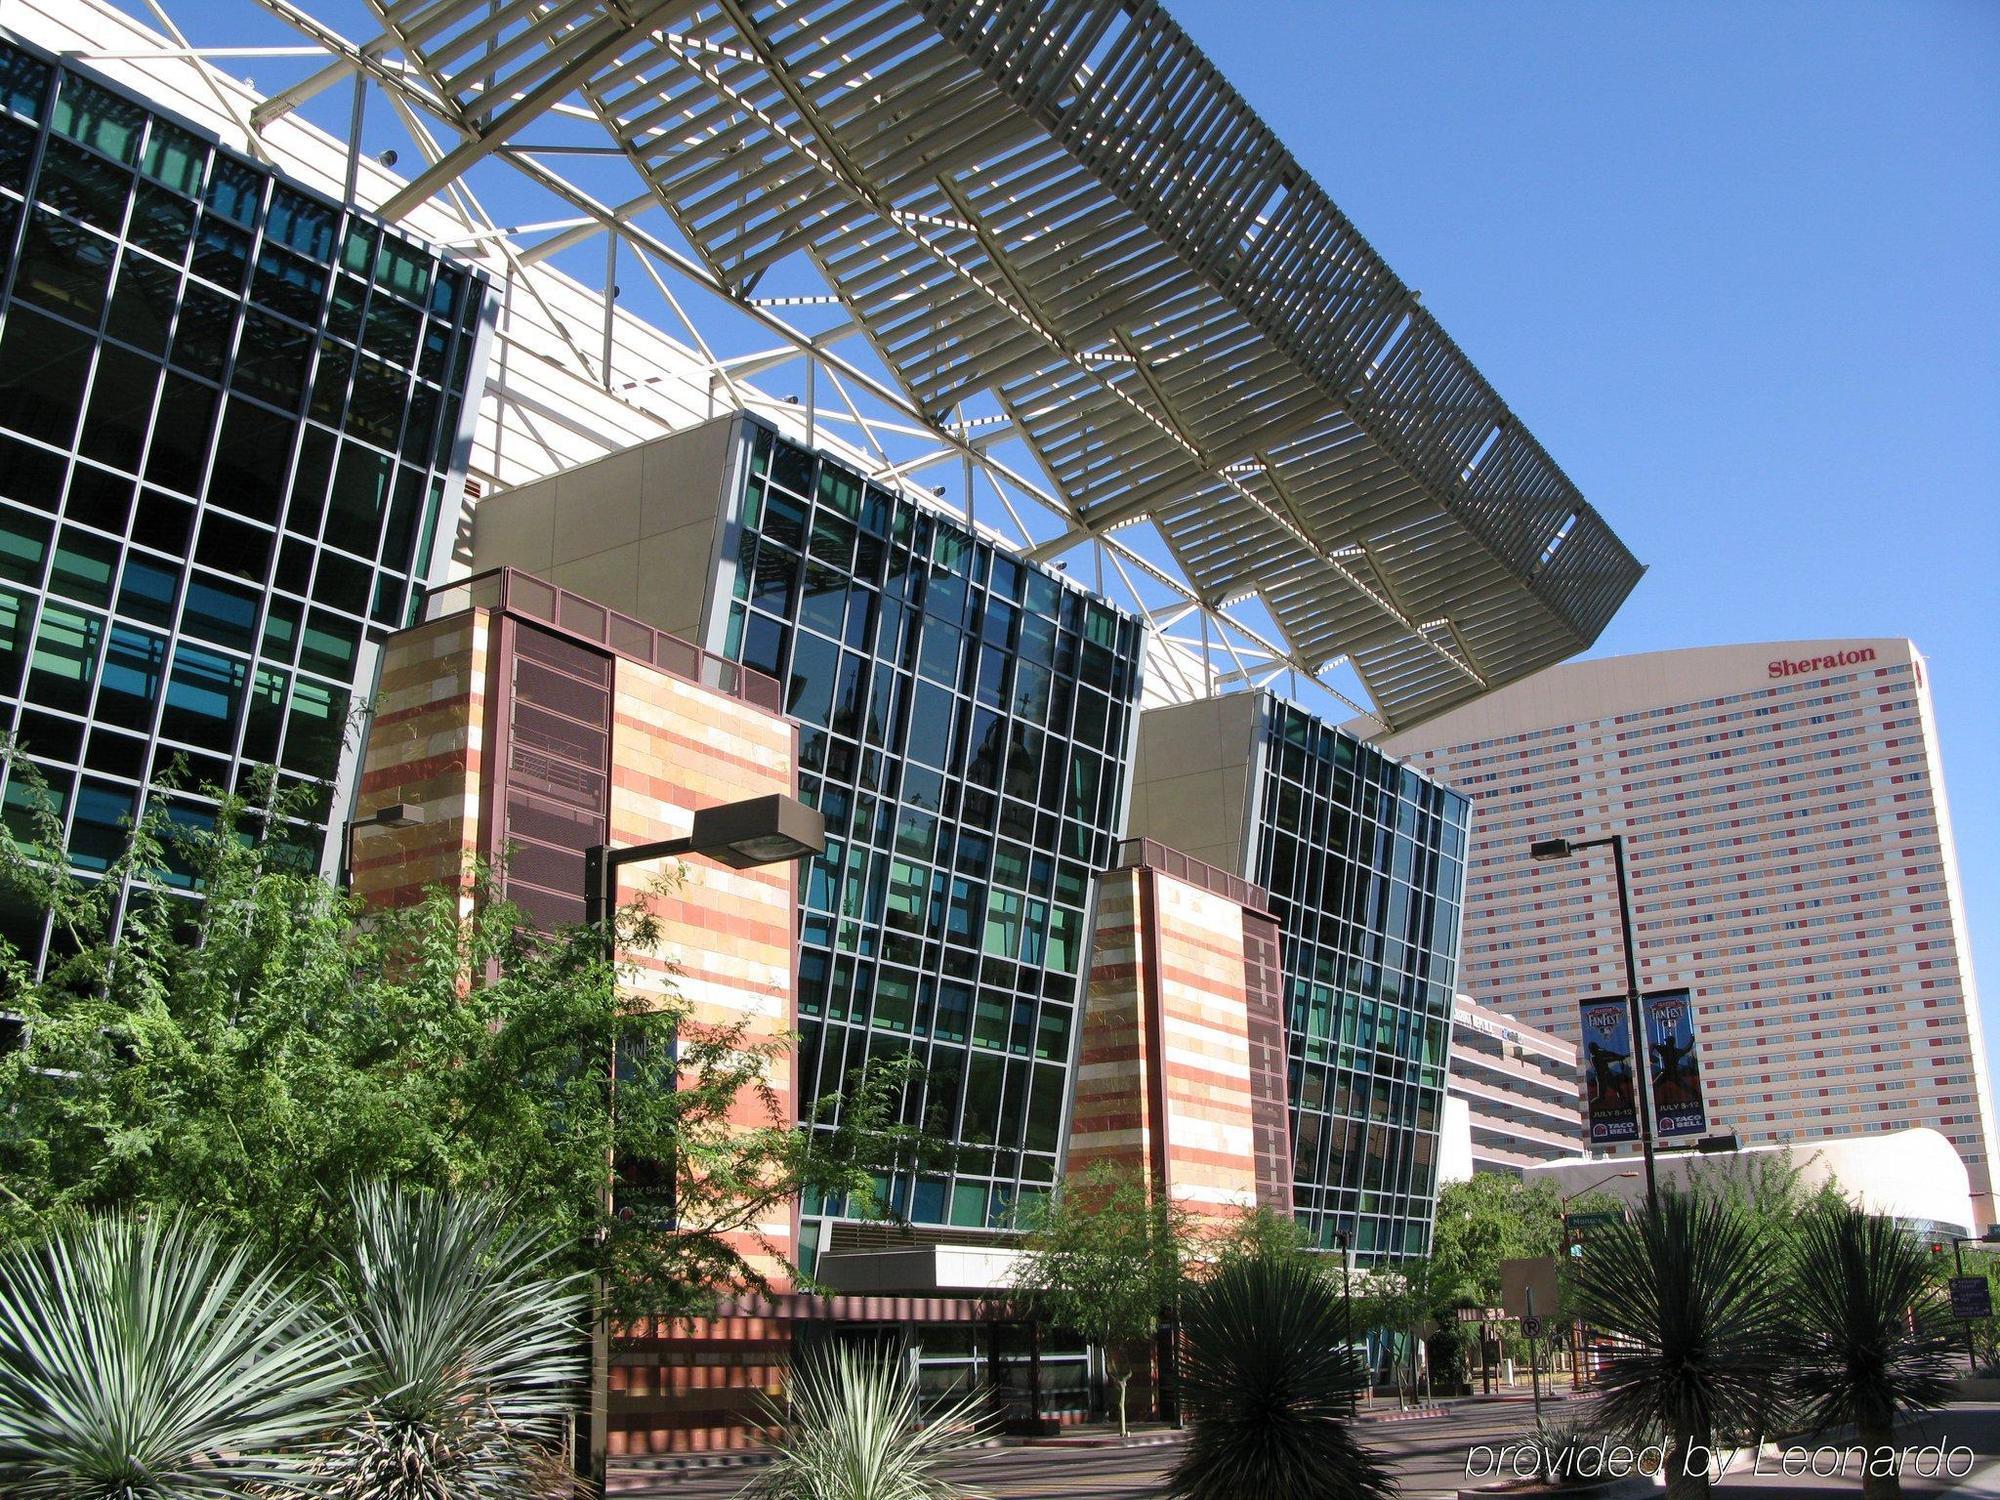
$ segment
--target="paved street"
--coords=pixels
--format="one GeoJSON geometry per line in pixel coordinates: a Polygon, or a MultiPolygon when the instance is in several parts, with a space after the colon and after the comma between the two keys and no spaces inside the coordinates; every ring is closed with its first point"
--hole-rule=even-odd
{"type": "MultiPolygon", "coordinates": [[[[1169,1443],[1125,1448],[1060,1446],[1004,1447],[981,1451],[958,1466],[963,1479],[1001,1500],[1089,1495],[1098,1500],[1153,1500],[1178,1449],[1169,1443]]],[[[1454,1406],[1446,1416],[1414,1421],[1364,1424],[1364,1441],[1394,1462],[1405,1500],[1443,1500],[1464,1484],[1466,1456],[1472,1445],[1520,1438],[1532,1430],[1532,1410],[1527,1402],[1470,1402],[1454,1406]]],[[[1969,1446],[1978,1456],[1976,1473],[2000,1458],[2000,1405],[1967,1404],[1953,1408],[1911,1428],[1910,1443],[1944,1440],[1969,1446]]],[[[753,1477],[755,1469],[744,1466],[674,1474],[624,1473],[618,1492],[633,1497],[671,1496],[676,1500],[723,1500],[738,1493],[753,1477]]],[[[1859,1483],[1755,1475],[1745,1470],[1724,1475],[1721,1487],[1745,1492],[1782,1488],[1788,1500],[1813,1500],[1819,1496],[1859,1496],[1859,1483]]],[[[1957,1481],[1904,1475],[1905,1497],[1937,1494],[1957,1481]]]]}

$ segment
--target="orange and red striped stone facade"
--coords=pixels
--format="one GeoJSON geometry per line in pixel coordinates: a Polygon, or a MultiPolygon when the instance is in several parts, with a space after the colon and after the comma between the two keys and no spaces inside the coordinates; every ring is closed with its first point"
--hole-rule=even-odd
{"type": "Polygon", "coordinates": [[[1108,1161],[1144,1173],[1198,1219],[1223,1229],[1261,1204],[1288,1210],[1291,1194],[1284,1088],[1285,1066],[1276,957],[1277,929],[1257,888],[1148,841],[1132,840],[1124,864],[1102,874],[1069,1136],[1068,1173],[1108,1161]]]}
{"type": "MultiPolygon", "coordinates": [[[[666,653],[602,627],[574,595],[534,593],[539,582],[517,574],[510,590],[397,634],[386,647],[356,816],[396,802],[419,805],[425,819],[418,827],[359,829],[353,878],[358,894],[382,904],[411,901],[431,883],[457,882],[471,901],[474,861],[491,863],[506,894],[543,921],[575,921],[583,914],[583,850],[591,844],[636,845],[685,835],[697,808],[795,790],[796,732],[791,722],[743,691],[725,691],[660,667],[666,653]]],[[[788,1035],[793,1023],[795,868],[788,864],[740,870],[689,859],[672,888],[649,898],[665,939],[658,953],[633,956],[641,991],[679,994],[698,1024],[749,1021],[752,1035],[788,1035]]],[[[778,1394],[792,1322],[753,1308],[712,1319],[653,1322],[625,1331],[613,1360],[611,1438],[613,1453],[698,1450],[746,1443],[758,1392],[778,1394]]],[[[795,1215],[787,1209],[736,1246],[781,1289],[795,1241],[795,1215]]],[[[779,1056],[768,1074],[779,1114],[746,1093],[738,1110],[746,1128],[791,1121],[795,1110],[789,1056],[779,1056]]],[[[621,901],[644,890],[654,871],[622,870],[621,901]]]]}

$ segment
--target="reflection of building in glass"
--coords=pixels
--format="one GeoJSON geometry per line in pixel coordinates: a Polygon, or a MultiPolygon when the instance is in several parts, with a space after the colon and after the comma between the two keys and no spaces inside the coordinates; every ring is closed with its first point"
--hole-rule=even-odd
{"type": "Polygon", "coordinates": [[[1347,1234],[1358,1253],[1380,1257],[1426,1252],[1436,1185],[1439,1121],[1455,973],[1467,806],[1464,799],[1268,694],[1243,694],[1145,713],[1134,780],[1132,830],[1260,885],[1282,927],[1295,1211],[1320,1245],[1347,1234]]]}
{"type": "MultiPolygon", "coordinates": [[[[961,522],[862,480],[848,467],[784,440],[753,419],[728,418],[484,502],[473,541],[478,566],[513,563],[690,638],[786,683],[786,709],[801,722],[800,793],[829,819],[828,850],[803,873],[798,992],[801,1101],[832,1095],[864,1060],[914,1052],[927,1073],[918,1109],[967,1148],[953,1173],[894,1182],[891,1200],[916,1223],[985,1229],[1006,1222],[1016,1201],[1053,1184],[1074,1043],[1091,876],[1108,863],[1120,824],[1139,673],[1138,622],[974,534],[961,522]]],[[[808,1204],[803,1246],[809,1255],[842,1205],[808,1204]]]]}
{"type": "MultiPolygon", "coordinates": [[[[0,44],[0,247],[8,263],[0,326],[0,728],[11,729],[62,809],[71,864],[82,873],[105,868],[149,780],[184,758],[187,784],[237,785],[250,764],[276,764],[290,782],[329,782],[340,768],[349,716],[372,679],[376,641],[409,618],[441,512],[453,506],[465,435],[461,406],[477,340],[484,284],[423,246],[303,190],[128,96],[16,46],[0,44]]],[[[5,936],[35,954],[43,935],[32,913],[6,911],[5,936]]],[[[22,835],[31,792],[18,769],[6,788],[6,814],[22,835]]],[[[198,823],[203,800],[176,794],[173,816],[198,823]]]]}

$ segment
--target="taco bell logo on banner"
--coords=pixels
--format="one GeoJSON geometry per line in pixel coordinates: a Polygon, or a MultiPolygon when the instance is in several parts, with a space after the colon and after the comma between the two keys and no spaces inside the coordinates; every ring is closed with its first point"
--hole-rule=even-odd
{"type": "Polygon", "coordinates": [[[1639,1130],[1634,1081],[1634,1054],[1626,1000],[1585,1000],[1581,1005],[1585,1088],[1591,1143],[1601,1144],[1638,1140],[1639,1130]]]}
{"type": "Polygon", "coordinates": [[[1700,1068],[1693,1035],[1691,993],[1682,989],[1650,993],[1646,998],[1648,1049],[1657,1134],[1662,1137],[1705,1134],[1708,1128],[1702,1092],[1700,1068]]]}

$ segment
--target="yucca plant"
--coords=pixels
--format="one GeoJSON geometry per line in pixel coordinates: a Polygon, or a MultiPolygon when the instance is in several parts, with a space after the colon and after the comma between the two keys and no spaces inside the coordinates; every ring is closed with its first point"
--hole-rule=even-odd
{"type": "Polygon", "coordinates": [[[505,1203],[481,1196],[415,1192],[373,1182],[354,1189],[355,1247],[341,1277],[331,1288],[361,1410],[322,1469],[342,1500],[495,1500],[568,1491],[547,1462],[583,1392],[586,1301],[576,1277],[559,1274],[550,1265],[557,1249],[544,1236],[511,1228],[505,1203]]]}
{"type": "Polygon", "coordinates": [[[17,1500],[224,1500],[272,1490],[290,1492],[313,1445],[342,1422],[349,1371],[340,1342],[299,1288],[241,1248],[228,1248],[182,1217],[147,1220],[113,1215],[67,1223],[41,1241],[0,1253],[0,1492],[17,1500]]]}
{"type": "Polygon", "coordinates": [[[942,1472],[944,1464],[985,1439],[993,1424],[976,1392],[922,1423],[915,1380],[906,1365],[890,1351],[840,1348],[805,1356],[793,1373],[788,1409],[772,1409],[774,1458],[742,1493],[760,1500],[978,1500],[981,1492],[957,1484],[942,1472]]]}
{"type": "MultiPolygon", "coordinates": [[[[1951,1357],[1946,1300],[1930,1273],[1930,1255],[1911,1233],[1889,1220],[1843,1204],[1809,1214],[1796,1241],[1791,1263],[1791,1326],[1789,1338],[1793,1390],[1803,1422],[1814,1432],[1849,1424],[1870,1455],[1893,1450],[1895,1422],[1900,1414],[1940,1407],[1949,1397],[1951,1357]]],[[[1873,1500],[1900,1495],[1900,1483],[1892,1464],[1869,1463],[1863,1473],[1863,1495],[1873,1500]]]]}
{"type": "Polygon", "coordinates": [[[1374,1500],[1394,1494],[1395,1484],[1383,1464],[1357,1440],[1351,1417],[1353,1399],[1367,1376],[1354,1350],[1348,1303],[1336,1282],[1298,1256],[1246,1258],[1223,1263],[1210,1278],[1188,1288],[1182,1303],[1182,1392],[1191,1431],[1181,1458],[1168,1478],[1168,1494],[1187,1500],[1374,1500]]]}
{"type": "Polygon", "coordinates": [[[1622,1351],[1609,1360],[1599,1377],[1600,1417],[1608,1431],[1664,1444],[1669,1500],[1699,1500],[1710,1492],[1710,1471],[1705,1459],[1717,1442],[1756,1435],[1772,1418],[1782,1358],[1782,1267],[1768,1237],[1747,1216],[1727,1202],[1663,1191],[1656,1204],[1594,1236],[1577,1278],[1578,1314],[1583,1321],[1622,1341],[1622,1351]]]}

